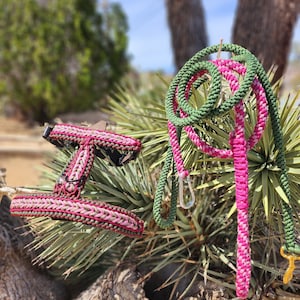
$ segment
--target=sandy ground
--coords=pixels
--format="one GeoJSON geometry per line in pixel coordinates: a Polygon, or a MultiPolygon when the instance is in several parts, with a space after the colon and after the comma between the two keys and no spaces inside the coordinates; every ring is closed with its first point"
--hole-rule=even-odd
{"type": "Polygon", "coordinates": [[[6,168],[6,182],[8,186],[15,187],[22,187],[27,186],[25,187],[35,186],[39,184],[40,176],[41,175],[42,161],[41,157],[37,157],[28,159],[18,156],[13,156],[5,157],[1,155],[0,157],[1,161],[1,166],[6,168]]]}
{"type": "Polygon", "coordinates": [[[16,187],[17,186],[35,186],[39,184],[44,164],[49,157],[48,153],[54,151],[54,147],[42,138],[43,128],[41,127],[30,128],[17,120],[0,117],[0,168],[6,168],[6,182],[8,186],[16,187]]]}

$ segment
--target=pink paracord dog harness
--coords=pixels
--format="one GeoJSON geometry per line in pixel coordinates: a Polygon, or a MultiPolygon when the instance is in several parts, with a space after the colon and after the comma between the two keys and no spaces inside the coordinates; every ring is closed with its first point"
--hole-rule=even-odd
{"type": "MultiPolygon", "coordinates": [[[[237,263],[236,286],[237,296],[243,299],[247,297],[249,289],[249,284],[251,276],[251,263],[248,222],[248,168],[247,151],[256,145],[263,133],[266,124],[268,113],[268,104],[264,89],[256,77],[251,86],[256,98],[258,112],[257,117],[257,122],[250,137],[246,141],[245,132],[245,107],[242,99],[234,108],[235,116],[235,128],[229,137],[230,149],[218,149],[208,144],[200,138],[193,127],[189,125],[183,127],[191,141],[202,151],[209,155],[224,158],[233,158],[235,172],[236,200],[238,226],[237,241],[237,263]]],[[[218,59],[210,61],[215,65],[222,76],[228,83],[233,94],[239,90],[239,81],[238,76],[244,76],[246,73],[246,67],[239,62],[227,59],[218,59]]],[[[168,123],[169,139],[173,154],[173,158],[175,163],[179,178],[179,197],[181,192],[180,182],[186,179],[189,184],[189,171],[185,169],[180,147],[177,129],[170,119],[168,123]]],[[[191,78],[186,87],[185,95],[188,101],[193,83],[208,73],[204,70],[198,72],[191,78]]],[[[180,118],[186,118],[190,116],[179,107],[175,94],[173,101],[173,109],[180,118]]],[[[167,227],[167,220],[158,224],[162,227],[167,227]]],[[[183,204],[182,208],[188,208],[191,206],[183,204]]],[[[155,219],[159,223],[160,219],[159,217],[155,219]]]]}
{"type": "Polygon", "coordinates": [[[125,164],[136,157],[141,148],[140,141],[130,137],[100,130],[67,124],[59,124],[52,127],[47,127],[44,134],[45,138],[57,146],[62,148],[65,144],[71,146],[78,146],[78,148],[62,173],[55,185],[53,193],[45,194],[34,194],[18,195],[12,200],[10,210],[13,215],[19,216],[36,217],[41,216],[50,217],[54,219],[74,221],[117,232],[130,237],[139,237],[143,234],[144,222],[133,213],[123,208],[111,205],[107,203],[99,201],[92,201],[81,198],[81,194],[92,167],[95,155],[104,158],[108,157],[111,163],[116,166],[121,166],[125,164]]]}

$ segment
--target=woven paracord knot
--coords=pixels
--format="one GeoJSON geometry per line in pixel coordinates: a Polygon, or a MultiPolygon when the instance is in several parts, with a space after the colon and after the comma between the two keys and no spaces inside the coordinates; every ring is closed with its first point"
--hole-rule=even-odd
{"type": "MultiPolygon", "coordinates": [[[[210,155],[225,158],[233,158],[235,170],[236,196],[238,227],[237,250],[237,270],[236,289],[238,297],[245,299],[248,293],[251,270],[250,250],[248,226],[248,170],[247,151],[254,147],[261,137],[265,127],[268,113],[269,111],[274,136],[275,146],[278,151],[277,164],[281,171],[280,184],[289,199],[290,196],[281,130],[276,100],[265,71],[255,56],[247,50],[234,44],[224,44],[206,48],[199,52],[187,62],[173,79],[166,94],[165,103],[166,114],[168,119],[169,143],[166,160],[160,175],[153,207],[153,216],[158,225],[163,228],[171,226],[176,216],[178,188],[177,180],[174,173],[176,168],[179,179],[189,176],[189,171],[185,169],[180,148],[180,141],[181,131],[185,130],[189,139],[202,151],[210,155]],[[213,147],[200,138],[193,126],[204,122],[208,118],[223,115],[232,109],[235,113],[235,128],[229,137],[229,149],[218,149],[213,147]],[[246,141],[245,136],[245,110],[243,100],[251,89],[256,97],[257,119],[251,136],[246,141]],[[189,104],[192,86],[196,88],[209,79],[210,86],[207,100],[203,106],[197,109],[189,104]],[[167,219],[163,218],[161,213],[164,190],[171,169],[172,179],[171,203],[167,219]],[[235,56],[231,59],[218,59],[211,61],[202,61],[204,57],[220,51],[232,52],[235,56]],[[229,84],[233,96],[219,104],[222,80],[226,80],[229,84]],[[242,82],[239,77],[243,77],[242,82]]],[[[293,219],[290,206],[282,200],[282,206],[285,228],[285,237],[286,241],[285,250],[300,254],[300,247],[295,244],[295,234],[293,224],[293,219]]]]}
{"type": "Polygon", "coordinates": [[[103,202],[90,201],[85,199],[79,198],[90,173],[96,155],[102,158],[106,155],[110,157],[110,161],[117,166],[124,165],[136,157],[141,148],[141,143],[137,140],[126,136],[99,130],[67,124],[59,124],[46,129],[44,137],[54,144],[61,147],[65,145],[78,145],[78,148],[73,155],[56,183],[52,194],[42,194],[20,195],[16,196],[12,201],[10,208],[12,215],[24,216],[28,217],[41,216],[50,217],[54,219],[74,221],[105,229],[114,231],[130,237],[138,237],[142,236],[144,227],[143,221],[133,214],[133,213],[122,208],[113,206],[103,202]]]}

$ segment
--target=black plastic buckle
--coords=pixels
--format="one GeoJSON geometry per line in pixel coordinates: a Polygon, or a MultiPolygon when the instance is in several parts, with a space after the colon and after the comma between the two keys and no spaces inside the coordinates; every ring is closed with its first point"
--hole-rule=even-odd
{"type": "Polygon", "coordinates": [[[118,150],[106,148],[95,147],[95,155],[100,158],[102,159],[106,159],[113,165],[119,167],[117,166],[122,166],[126,164],[137,156],[136,155],[135,153],[120,153],[118,150]]]}
{"type": "Polygon", "coordinates": [[[71,145],[74,149],[75,148],[77,144],[61,140],[52,139],[49,137],[53,129],[54,129],[55,125],[47,125],[42,136],[44,138],[49,142],[59,148],[70,147],[71,145]]]}

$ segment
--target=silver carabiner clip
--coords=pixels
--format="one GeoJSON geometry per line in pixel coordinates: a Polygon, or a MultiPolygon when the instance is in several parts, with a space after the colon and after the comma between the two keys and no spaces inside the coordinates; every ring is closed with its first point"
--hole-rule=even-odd
{"type": "Polygon", "coordinates": [[[179,202],[181,207],[185,209],[189,209],[190,208],[194,205],[195,201],[195,195],[192,186],[190,177],[189,175],[184,179],[181,177],[179,177],[179,202]],[[186,202],[184,199],[183,193],[184,187],[183,188],[184,182],[182,181],[184,181],[188,184],[188,188],[191,196],[190,201],[186,202]]]}

